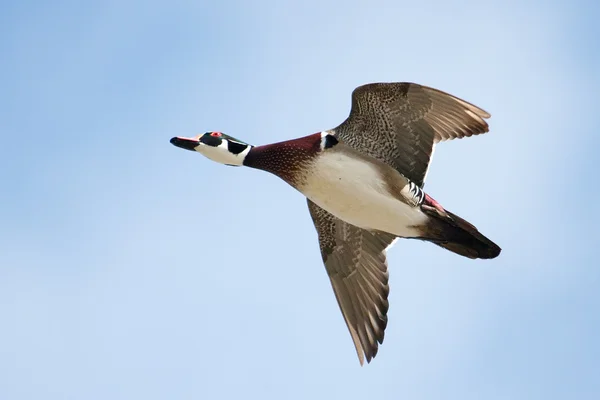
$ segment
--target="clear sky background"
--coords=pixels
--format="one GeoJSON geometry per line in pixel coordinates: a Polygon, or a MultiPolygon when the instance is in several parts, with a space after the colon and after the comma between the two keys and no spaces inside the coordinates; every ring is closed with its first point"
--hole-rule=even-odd
{"type": "Polygon", "coordinates": [[[67,1],[3,1],[0,9],[0,399],[216,399],[220,398],[299,399],[600,399],[600,284],[597,137],[600,124],[598,105],[600,58],[599,2],[552,1],[300,1],[113,1],[93,2],[67,1]],[[390,250],[390,309],[385,341],[373,363],[361,368],[325,272],[304,198],[277,178],[260,171],[222,166],[168,144],[171,137],[220,130],[250,143],[261,144],[299,137],[336,126],[348,115],[351,91],[358,85],[378,81],[411,81],[443,89],[491,112],[489,135],[440,144],[435,155],[425,189],[448,209],[469,220],[504,249],[499,259],[472,261],[423,242],[400,241],[390,250]]]}

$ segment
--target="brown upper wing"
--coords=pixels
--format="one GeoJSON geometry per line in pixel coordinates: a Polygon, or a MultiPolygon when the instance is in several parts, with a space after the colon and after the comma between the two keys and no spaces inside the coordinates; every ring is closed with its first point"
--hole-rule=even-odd
{"type": "Polygon", "coordinates": [[[412,83],[374,83],[358,87],[353,91],[351,112],[348,118],[339,126],[333,130],[335,135],[352,147],[362,152],[387,163],[419,186],[423,185],[434,146],[438,142],[451,139],[480,134],[488,131],[488,125],[484,119],[491,117],[487,112],[463,100],[442,91],[412,83]]]}

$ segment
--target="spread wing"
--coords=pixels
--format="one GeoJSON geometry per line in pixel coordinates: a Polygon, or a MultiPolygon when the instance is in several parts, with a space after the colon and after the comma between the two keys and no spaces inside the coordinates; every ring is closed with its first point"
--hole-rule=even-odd
{"type": "MultiPolygon", "coordinates": [[[[491,116],[484,110],[451,95],[438,90],[412,83],[376,83],[357,87],[352,94],[352,105],[349,117],[331,132],[351,147],[390,165],[419,186],[423,186],[435,144],[441,141],[480,134],[488,131],[488,126],[484,119],[491,116]]],[[[384,232],[374,232],[356,227],[337,218],[308,200],[308,207],[317,231],[323,260],[339,305],[351,335],[362,366],[365,356],[368,362],[377,354],[378,344],[383,342],[385,328],[387,323],[388,297],[389,292],[386,250],[395,240],[395,236],[384,232]]]]}
{"type": "Polygon", "coordinates": [[[446,140],[471,136],[487,132],[489,127],[484,119],[491,117],[487,112],[467,102],[442,91],[412,83],[374,83],[357,87],[352,94],[352,103],[350,115],[342,124],[333,130],[334,134],[349,145],[362,152],[387,163],[416,184],[423,186],[430,160],[436,143],[446,140]]]}
{"type": "Polygon", "coordinates": [[[377,354],[378,344],[383,342],[387,320],[388,302],[387,297],[389,292],[387,264],[385,250],[395,241],[395,236],[387,233],[364,230],[338,219],[309,200],[308,201],[309,210],[318,234],[322,257],[340,308],[353,340],[361,365],[366,357],[368,363],[377,354]]]}

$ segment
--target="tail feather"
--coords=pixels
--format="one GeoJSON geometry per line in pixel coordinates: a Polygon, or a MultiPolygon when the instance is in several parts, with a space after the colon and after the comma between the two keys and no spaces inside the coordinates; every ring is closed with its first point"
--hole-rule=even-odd
{"type": "Polygon", "coordinates": [[[473,259],[479,258],[484,259],[489,259],[497,257],[501,253],[501,248],[478,231],[476,227],[460,217],[446,210],[441,213],[439,208],[422,207],[423,211],[430,216],[430,220],[425,229],[424,236],[430,241],[437,245],[455,253],[473,259]]]}

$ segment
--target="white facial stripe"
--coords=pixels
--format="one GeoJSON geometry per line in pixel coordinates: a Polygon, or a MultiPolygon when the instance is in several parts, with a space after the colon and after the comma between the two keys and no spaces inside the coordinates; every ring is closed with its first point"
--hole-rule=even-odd
{"type": "Polygon", "coordinates": [[[238,158],[241,159],[241,163],[243,163],[243,161],[251,149],[253,147],[250,145],[248,145],[245,150],[244,150],[237,155],[238,158]]]}
{"type": "Polygon", "coordinates": [[[222,140],[218,147],[222,149],[222,151],[224,151],[229,152],[228,147],[227,141],[226,140],[222,140]]]}

